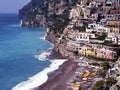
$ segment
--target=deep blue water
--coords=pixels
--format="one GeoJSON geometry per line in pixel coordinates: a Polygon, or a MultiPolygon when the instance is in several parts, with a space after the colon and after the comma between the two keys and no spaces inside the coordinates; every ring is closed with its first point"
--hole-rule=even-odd
{"type": "Polygon", "coordinates": [[[17,18],[17,14],[0,14],[0,90],[9,90],[17,84],[28,79],[28,77],[30,77],[43,70],[44,68],[49,66],[50,64],[50,62],[48,61],[40,61],[35,58],[34,59],[34,55],[39,54],[51,47],[51,44],[48,42],[44,40],[38,38],[45,36],[45,29],[43,28],[35,28],[19,27],[19,19],[17,18]],[[41,49],[40,53],[39,51],[38,53],[37,49],[41,49]]]}

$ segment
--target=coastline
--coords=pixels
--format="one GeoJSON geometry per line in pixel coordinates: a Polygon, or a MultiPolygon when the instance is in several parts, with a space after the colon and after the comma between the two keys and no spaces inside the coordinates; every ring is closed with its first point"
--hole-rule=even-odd
{"type": "Polygon", "coordinates": [[[60,66],[61,68],[63,64],[67,62],[66,60],[68,59],[59,58],[62,57],[58,54],[60,53],[56,53],[52,50],[54,49],[49,48],[51,49],[49,49],[46,51],[42,53],[37,57],[34,58],[38,58],[38,60],[42,61],[42,59],[46,59],[46,60],[51,62],[52,63],[48,66],[50,67],[47,67],[42,71],[39,72],[33,76],[28,78],[29,79],[18,84],[14,87],[13,86],[12,90],[38,90],[38,88],[41,84],[42,85],[48,81],[48,80],[51,76],[54,77],[54,71],[55,73],[58,69],[59,71],[60,66]]]}
{"type": "Polygon", "coordinates": [[[66,83],[73,75],[74,74],[77,67],[77,63],[73,62],[73,60],[67,60],[67,61],[63,63],[63,64],[58,67],[60,68],[52,72],[48,73],[48,79],[45,83],[40,86],[39,86],[38,90],[66,90],[67,88],[65,84],[66,84],[66,83]]]}
{"type": "MultiPolygon", "coordinates": [[[[116,50],[117,48],[119,49],[119,35],[119,22],[118,25],[110,20],[112,19],[115,21],[119,21],[117,17],[119,16],[114,16],[114,19],[110,17],[108,18],[108,14],[114,14],[110,11],[117,10],[118,6],[117,1],[114,3],[108,3],[108,1],[98,2],[100,1],[96,1],[82,2],[85,0],[79,1],[64,1],[64,0],[57,2],[55,0],[54,0],[47,1],[43,1],[44,5],[40,2],[40,4],[36,4],[40,1],[37,2],[33,2],[31,1],[30,5],[28,4],[28,7],[20,10],[19,15],[21,15],[22,19],[27,19],[25,21],[21,22],[21,26],[35,27],[44,26],[42,27],[47,27],[46,38],[42,38],[40,39],[45,39],[49,42],[54,44],[54,48],[47,51],[46,50],[46,54],[43,54],[44,58],[52,63],[47,69],[43,75],[44,76],[39,76],[38,83],[42,81],[42,79],[47,79],[32,90],[70,90],[74,89],[85,90],[90,89],[88,90],[93,90],[94,86],[96,86],[96,82],[103,80],[103,84],[100,89],[102,88],[103,89],[107,87],[106,80],[111,76],[112,78],[117,75],[116,73],[112,74],[112,71],[116,72],[117,71],[113,68],[114,64],[110,68],[109,61],[110,60],[117,60],[119,55],[120,50],[116,50]],[[108,69],[104,69],[104,63],[106,64],[107,61],[107,65],[108,69]],[[109,10],[110,12],[105,8],[106,6],[110,6],[109,10]],[[36,3],[35,7],[33,7],[29,6],[35,3],[36,3]],[[27,8],[30,13],[26,13],[27,8]],[[93,58],[97,59],[94,62],[93,58]],[[111,22],[114,25],[110,25],[111,22]],[[111,39],[111,35],[110,33],[112,33],[112,37],[111,39]],[[115,40],[112,40],[112,38],[115,38],[115,40]],[[105,17],[107,20],[104,21],[105,17]],[[43,6],[45,8],[40,8],[43,6]],[[97,61],[99,60],[104,60],[102,61],[97,61]],[[105,16],[103,13],[104,10],[105,16]],[[54,3],[54,7],[53,9],[53,5],[54,3]],[[100,30],[101,28],[102,26],[102,30],[100,30]],[[105,75],[101,75],[101,73],[103,74],[105,75]],[[100,8],[95,8],[98,7],[100,8]],[[32,16],[31,18],[29,17],[32,16]]],[[[38,60],[42,60],[39,58],[43,55],[38,55],[38,60]]],[[[106,88],[110,88],[111,84],[110,85],[106,88]]],[[[115,14],[119,14],[119,11],[118,13],[115,14]]]]}
{"type": "MultiPolygon", "coordinates": [[[[66,60],[63,64],[59,65],[58,69],[55,70],[51,72],[47,73],[48,78],[47,81],[40,85],[38,85],[40,86],[33,89],[36,90],[66,90],[67,88],[66,82],[70,80],[73,75],[74,75],[76,70],[78,67],[78,63],[74,62],[74,60],[67,57],[62,56],[60,53],[55,51],[54,46],[52,47],[54,48],[51,48],[44,52],[50,53],[51,54],[47,54],[45,58],[50,61],[51,61],[51,62],[55,60],[55,61],[58,60],[58,61],[61,60],[66,60]]],[[[48,39],[47,41],[49,41],[51,43],[48,39]]]]}

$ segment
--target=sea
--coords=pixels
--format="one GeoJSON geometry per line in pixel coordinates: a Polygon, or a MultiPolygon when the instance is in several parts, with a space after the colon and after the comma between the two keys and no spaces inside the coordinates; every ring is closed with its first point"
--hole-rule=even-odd
{"type": "Polygon", "coordinates": [[[17,14],[0,14],[0,90],[32,90],[47,81],[48,77],[47,74],[59,68],[59,65],[63,64],[65,60],[49,60],[45,58],[50,54],[50,50],[53,46],[51,43],[45,40],[46,30],[46,28],[40,27],[34,28],[36,27],[20,27],[19,24],[20,21],[17,14]]]}

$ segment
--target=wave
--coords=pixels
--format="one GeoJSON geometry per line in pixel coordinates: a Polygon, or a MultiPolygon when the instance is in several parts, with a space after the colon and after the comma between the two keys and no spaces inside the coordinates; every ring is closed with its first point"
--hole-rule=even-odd
{"type": "Polygon", "coordinates": [[[42,53],[39,55],[35,55],[35,59],[36,58],[41,61],[48,60],[47,57],[48,56],[50,55],[51,51],[49,50],[50,51],[46,51],[42,53]]]}
{"type": "MultiPolygon", "coordinates": [[[[29,78],[27,78],[29,79],[18,84],[14,87],[13,86],[12,90],[34,90],[44,83],[48,80],[48,73],[52,72],[58,69],[60,65],[61,65],[67,60],[65,59],[57,59],[49,61],[52,63],[46,68],[42,70],[44,71],[42,71],[33,76],[29,78]]],[[[35,59],[36,58],[41,61],[49,60],[47,59],[47,55],[48,57],[51,53],[51,49],[53,48],[54,44],[51,44],[51,46],[48,51],[46,51],[42,53],[39,55],[35,55],[35,59]]],[[[44,36],[39,39],[45,40],[45,36],[44,36]]]]}
{"type": "Polygon", "coordinates": [[[45,36],[41,37],[38,39],[45,40],[45,36]]]}
{"type": "Polygon", "coordinates": [[[45,40],[46,34],[45,35],[39,38],[39,39],[44,40],[45,40]]]}
{"type": "Polygon", "coordinates": [[[28,80],[21,83],[12,88],[12,90],[33,90],[47,81],[48,77],[47,74],[54,71],[58,69],[60,65],[61,65],[67,60],[63,59],[65,60],[62,59],[58,59],[60,60],[54,60],[50,62],[52,62],[49,67],[45,68],[42,72],[40,72],[34,76],[29,78],[28,80]]]}

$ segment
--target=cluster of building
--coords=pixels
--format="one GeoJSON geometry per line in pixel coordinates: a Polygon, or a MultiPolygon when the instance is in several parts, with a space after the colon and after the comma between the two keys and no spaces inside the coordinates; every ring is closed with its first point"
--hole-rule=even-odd
{"type": "Polygon", "coordinates": [[[67,40],[66,45],[70,51],[77,51],[78,53],[78,55],[92,56],[98,58],[110,59],[111,60],[116,59],[117,55],[117,52],[115,52],[112,46],[112,45],[116,45],[119,49],[120,41],[120,0],[80,0],[78,5],[72,9],[71,9],[69,18],[71,19],[71,20],[66,28],[65,28],[63,33],[67,40]],[[112,49],[110,48],[111,46],[112,48],[112,49]],[[102,47],[99,47],[100,46],[102,47]]]}
{"type": "Polygon", "coordinates": [[[82,55],[95,57],[108,59],[112,60],[116,58],[117,55],[115,51],[105,48],[101,47],[98,47],[98,44],[97,47],[94,45],[91,46],[91,45],[87,46],[84,46],[78,49],[79,54],[82,55]]]}
{"type": "MultiPolygon", "coordinates": [[[[71,20],[68,25],[64,28],[63,33],[60,37],[60,39],[59,39],[61,43],[59,44],[65,44],[61,47],[65,47],[63,49],[67,50],[70,54],[69,53],[68,57],[72,56],[71,57],[75,55],[75,61],[81,57],[82,56],[90,57],[105,60],[116,60],[118,57],[118,52],[114,50],[116,49],[120,49],[120,4],[120,0],[77,0],[79,1],[78,5],[77,5],[71,9],[69,19],[71,20]],[[65,40],[62,43],[61,41],[65,40]],[[74,55],[72,54],[70,53],[74,53],[74,55]]],[[[118,68],[112,68],[107,71],[106,70],[105,78],[102,77],[102,78],[98,75],[99,73],[98,71],[102,70],[101,67],[101,65],[96,66],[92,65],[89,65],[90,61],[91,58],[89,58],[87,62],[86,59],[84,59],[78,60],[78,66],[80,66],[76,71],[76,72],[72,78],[66,82],[67,86],[67,90],[92,90],[93,86],[94,85],[96,81],[103,80],[106,78],[111,77],[116,77],[116,71],[117,69],[119,73],[119,66],[115,66],[118,68]]],[[[100,62],[101,64],[101,61],[97,61],[98,63],[100,62]]],[[[112,64],[113,64],[112,62],[111,67],[113,67],[112,64]]]]}

